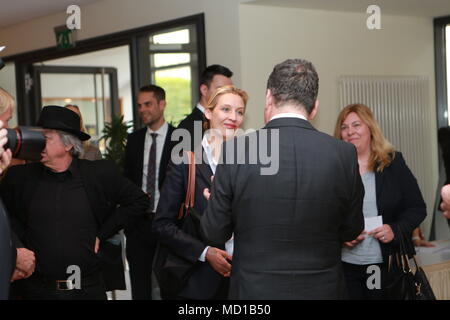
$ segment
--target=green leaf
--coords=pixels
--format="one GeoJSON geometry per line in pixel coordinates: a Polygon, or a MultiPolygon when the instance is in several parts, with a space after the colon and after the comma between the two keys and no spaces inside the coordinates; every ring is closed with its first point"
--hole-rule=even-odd
{"type": "Polygon", "coordinates": [[[120,168],[123,168],[124,160],[125,149],[128,131],[132,126],[132,121],[123,122],[123,116],[118,117],[114,114],[110,123],[105,123],[105,126],[103,130],[101,139],[105,140],[106,150],[104,157],[109,160],[113,160],[120,168]]]}

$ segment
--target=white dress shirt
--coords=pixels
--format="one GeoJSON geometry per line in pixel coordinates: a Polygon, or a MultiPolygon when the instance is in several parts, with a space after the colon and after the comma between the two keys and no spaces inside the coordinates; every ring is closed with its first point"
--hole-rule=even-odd
{"type": "Polygon", "coordinates": [[[308,121],[308,119],[304,116],[302,114],[294,113],[281,113],[274,116],[270,119],[270,121],[275,119],[282,118],[299,118],[308,121]]]}
{"type": "MultiPolygon", "coordinates": [[[[212,152],[212,148],[208,141],[207,134],[205,134],[202,141],[202,146],[204,150],[207,157],[208,162],[213,173],[214,174],[215,174],[218,163],[214,157],[213,156],[212,152]]],[[[233,255],[234,246],[233,235],[225,244],[225,248],[228,254],[233,255]]],[[[205,262],[206,255],[207,249],[208,251],[209,246],[207,246],[201,255],[198,260],[204,262],[205,262]]]]}
{"type": "Polygon", "coordinates": [[[148,165],[150,149],[152,145],[152,140],[151,133],[157,133],[156,142],[156,170],[155,193],[155,198],[154,205],[156,210],[160,196],[159,187],[159,175],[161,158],[168,129],[168,125],[166,121],[158,130],[154,131],[149,128],[148,127],[145,138],[144,151],[143,167],[142,186],[142,190],[147,193],[147,181],[148,165]]]}
{"type": "Polygon", "coordinates": [[[203,107],[199,102],[196,107],[203,113],[205,112],[205,107],[203,107]]]}

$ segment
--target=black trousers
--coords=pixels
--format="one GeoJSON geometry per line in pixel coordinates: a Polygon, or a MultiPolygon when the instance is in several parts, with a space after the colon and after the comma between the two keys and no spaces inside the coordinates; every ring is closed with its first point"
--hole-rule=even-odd
{"type": "Polygon", "coordinates": [[[384,288],[386,281],[386,265],[384,264],[358,265],[342,262],[343,268],[348,294],[350,300],[381,300],[385,299],[385,292],[384,288]],[[375,288],[369,288],[368,282],[373,284],[373,278],[375,275],[374,271],[370,271],[370,268],[368,274],[368,268],[371,266],[375,266],[379,267],[380,273],[380,285],[379,289],[375,288]]]}
{"type": "Polygon", "coordinates": [[[107,298],[104,284],[100,273],[91,276],[87,279],[81,279],[81,289],[63,290],[58,290],[56,284],[56,280],[51,281],[42,277],[37,274],[33,274],[29,279],[20,280],[20,290],[21,298],[25,300],[107,300],[107,298]]]}
{"type": "MultiPolygon", "coordinates": [[[[218,288],[216,294],[208,300],[228,300],[228,296],[230,283],[230,279],[229,277],[227,278],[223,278],[218,288]]],[[[171,297],[162,295],[162,299],[165,300],[188,300],[193,301],[197,299],[195,299],[189,298],[181,296],[171,297]]]]}
{"type": "MultiPolygon", "coordinates": [[[[156,249],[156,239],[149,233],[144,233],[139,230],[134,230],[134,232],[126,234],[127,238],[126,245],[126,253],[130,271],[130,277],[132,297],[133,300],[151,300],[152,283],[151,279],[153,259],[156,249]]],[[[150,225],[146,229],[151,233],[151,219],[146,223],[150,225]]]]}

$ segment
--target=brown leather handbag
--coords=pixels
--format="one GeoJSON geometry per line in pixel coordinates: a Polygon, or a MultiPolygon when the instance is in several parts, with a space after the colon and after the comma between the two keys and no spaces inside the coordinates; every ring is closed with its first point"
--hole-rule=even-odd
{"type": "MultiPolygon", "coordinates": [[[[199,263],[190,261],[176,254],[169,248],[159,242],[154,261],[153,270],[157,279],[163,296],[175,298],[183,288],[199,263]]],[[[180,207],[177,222],[178,227],[184,232],[195,238],[200,239],[200,216],[194,208],[195,198],[195,153],[190,151],[187,153],[189,160],[188,183],[185,199],[180,207]]]]}

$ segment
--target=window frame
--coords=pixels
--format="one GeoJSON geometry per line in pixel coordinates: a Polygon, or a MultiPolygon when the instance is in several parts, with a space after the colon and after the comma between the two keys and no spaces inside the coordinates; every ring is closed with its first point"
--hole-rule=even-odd
{"type": "MultiPolygon", "coordinates": [[[[33,64],[37,62],[62,58],[125,45],[129,45],[130,55],[131,85],[133,93],[133,120],[135,128],[139,128],[142,124],[139,118],[137,110],[136,96],[140,87],[148,83],[149,70],[148,41],[149,35],[170,29],[177,28],[188,25],[195,25],[196,31],[198,62],[198,70],[202,70],[206,68],[206,53],[204,13],[194,15],[137,28],[127,30],[88,39],[77,41],[75,47],[67,49],[57,49],[56,46],[15,55],[7,56],[2,59],[6,62],[15,62],[16,75],[17,117],[19,125],[34,125],[40,112],[40,106],[36,106],[34,102],[33,90],[26,91],[26,75],[28,74],[33,77],[31,70],[33,64]]],[[[198,90],[198,80],[199,74],[192,76],[193,80],[191,84],[193,92],[198,90]]]]}
{"type": "Polygon", "coordinates": [[[436,93],[437,121],[438,128],[448,126],[448,118],[444,117],[444,113],[448,112],[447,84],[447,63],[446,58],[447,54],[446,49],[446,26],[450,24],[450,16],[447,17],[434,18],[434,29],[435,51],[435,71],[436,93]]]}

